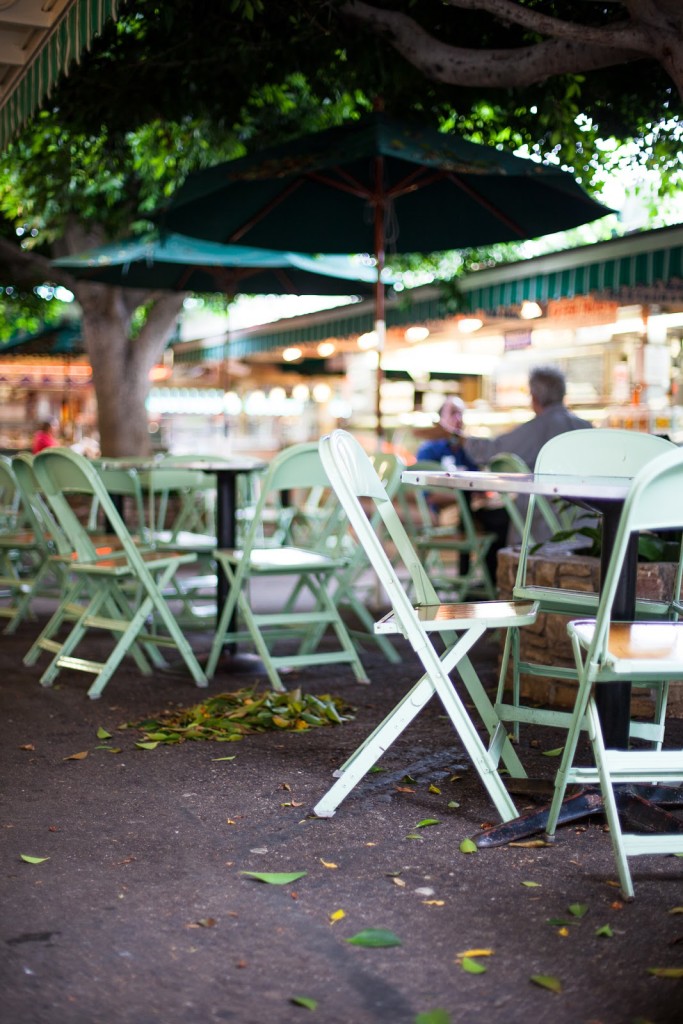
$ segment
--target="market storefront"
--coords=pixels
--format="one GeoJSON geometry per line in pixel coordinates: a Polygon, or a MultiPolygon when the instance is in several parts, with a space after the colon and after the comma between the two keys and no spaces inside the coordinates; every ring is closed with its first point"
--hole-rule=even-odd
{"type": "Polygon", "coordinates": [[[683,225],[638,234],[472,273],[458,281],[459,311],[455,313],[439,287],[417,288],[388,301],[386,347],[380,358],[375,345],[371,302],[234,332],[230,338],[175,346],[174,376],[196,365],[240,366],[240,376],[231,375],[225,401],[243,412],[249,392],[259,391],[261,416],[278,418],[277,406],[291,398],[304,379],[328,384],[329,396],[307,426],[318,429],[340,419],[359,431],[375,429],[374,402],[378,361],[381,357],[382,418],[385,432],[403,432],[429,424],[444,395],[458,390],[469,405],[468,428],[481,433],[495,433],[530,416],[526,383],[529,366],[543,362],[559,363],[567,374],[569,404],[598,424],[659,432],[683,441],[683,225]]]}

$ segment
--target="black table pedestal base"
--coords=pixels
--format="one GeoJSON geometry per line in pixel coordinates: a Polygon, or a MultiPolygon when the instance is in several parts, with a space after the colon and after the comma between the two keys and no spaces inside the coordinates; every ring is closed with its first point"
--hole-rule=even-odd
{"type": "MultiPolygon", "coordinates": [[[[667,812],[663,807],[683,807],[683,787],[670,787],[662,785],[619,785],[615,789],[619,813],[631,828],[647,833],[683,833],[683,819],[667,812]]],[[[485,830],[471,837],[479,849],[491,848],[527,839],[545,831],[550,807],[549,803],[536,810],[513,820],[485,830]]],[[[602,796],[598,787],[588,786],[579,788],[564,800],[558,821],[558,826],[603,812],[602,796]]],[[[524,791],[521,783],[517,791],[524,791]]],[[[532,784],[531,791],[538,791],[532,784]]],[[[514,780],[522,783],[528,780],[514,780]]]]}

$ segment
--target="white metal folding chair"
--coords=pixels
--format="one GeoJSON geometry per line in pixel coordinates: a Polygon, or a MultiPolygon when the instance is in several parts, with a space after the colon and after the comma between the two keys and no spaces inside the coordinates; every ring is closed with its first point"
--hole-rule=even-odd
{"type": "Polygon", "coordinates": [[[514,775],[526,774],[496,715],[469,656],[469,651],[488,629],[514,628],[532,622],[537,611],[533,601],[491,601],[469,604],[441,604],[395,509],[364,450],[350,434],[339,429],[320,440],[320,454],[326,471],[354,531],[390,600],[392,610],[374,625],[378,632],[403,635],[410,643],[424,670],[423,675],[338,772],[339,779],[313,809],[318,816],[331,816],[338,805],[436,693],[477,770],[502,820],[511,820],[517,812],[496,768],[500,758],[514,775]],[[493,740],[488,751],[450,679],[450,673],[457,668],[470,697],[493,740]],[[386,552],[385,541],[394,547],[416,594],[416,604],[412,602],[386,552]],[[435,632],[449,645],[443,654],[439,654],[431,640],[435,632]],[[371,520],[376,511],[380,526],[374,528],[371,520]]]}
{"type": "Polygon", "coordinates": [[[631,535],[637,531],[679,529],[683,526],[683,452],[675,447],[645,464],[637,474],[626,500],[595,618],[569,622],[568,629],[577,665],[578,691],[562,759],[555,781],[555,791],[547,826],[548,835],[554,834],[567,783],[598,784],[601,790],[622,890],[627,899],[633,897],[633,886],[627,858],[639,855],[683,853],[683,832],[642,834],[624,831],[621,825],[615,788],[624,783],[645,784],[683,782],[683,749],[638,749],[618,750],[605,748],[595,697],[596,688],[626,681],[663,691],[661,703],[665,706],[669,681],[683,679],[683,621],[615,621],[611,614],[631,535]],[[595,766],[582,767],[573,765],[581,729],[587,728],[595,766]]]}

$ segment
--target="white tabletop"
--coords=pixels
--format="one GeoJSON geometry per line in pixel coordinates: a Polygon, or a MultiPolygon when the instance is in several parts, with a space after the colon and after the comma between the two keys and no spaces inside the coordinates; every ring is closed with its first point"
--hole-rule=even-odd
{"type": "Polygon", "coordinates": [[[402,482],[424,487],[441,487],[462,490],[506,492],[520,494],[534,494],[572,499],[615,501],[623,501],[629,490],[632,481],[632,477],[583,476],[579,475],[506,473],[460,470],[446,471],[426,470],[405,470],[402,475],[402,482]]]}

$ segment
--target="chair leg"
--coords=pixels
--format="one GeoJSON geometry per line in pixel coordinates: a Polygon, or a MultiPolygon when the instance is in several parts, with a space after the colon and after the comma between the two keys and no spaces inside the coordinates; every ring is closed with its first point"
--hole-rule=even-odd
{"type": "Polygon", "coordinates": [[[592,697],[588,704],[587,715],[588,733],[591,742],[596,769],[599,777],[603,806],[609,829],[621,890],[625,899],[630,900],[634,898],[634,890],[626,853],[624,848],[620,820],[612,783],[606,764],[607,756],[604,745],[595,701],[592,697]]]}
{"type": "Polygon", "coordinates": [[[483,628],[469,631],[443,654],[443,662],[432,646],[415,651],[426,670],[425,674],[340,769],[340,778],[314,809],[319,816],[331,816],[342,799],[349,793],[381,755],[410,723],[436,691],[457,733],[503,821],[511,820],[517,816],[517,810],[496,769],[496,765],[481,740],[448,675],[449,671],[465,658],[465,673],[472,691],[481,690],[484,696],[477,694],[477,702],[484,707],[488,704],[487,717],[491,726],[493,711],[479,680],[474,683],[474,669],[468,666],[467,652],[483,632],[483,628]]]}
{"type": "Polygon", "coordinates": [[[82,613],[84,607],[76,605],[76,601],[86,585],[84,578],[67,585],[61,602],[43,629],[22,659],[24,664],[28,666],[34,665],[43,649],[50,649],[46,646],[58,632],[65,621],[75,621],[82,613]],[[77,607],[78,613],[74,614],[77,607]]]}
{"type": "Polygon", "coordinates": [[[312,810],[319,817],[331,817],[339,805],[360,781],[376,762],[420,712],[434,694],[434,689],[426,674],[418,682],[335,773],[338,779],[312,810]]]}

